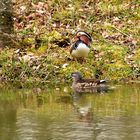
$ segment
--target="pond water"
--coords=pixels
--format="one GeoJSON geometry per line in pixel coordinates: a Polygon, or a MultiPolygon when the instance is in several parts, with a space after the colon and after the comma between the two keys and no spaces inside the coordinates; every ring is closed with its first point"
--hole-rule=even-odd
{"type": "Polygon", "coordinates": [[[71,90],[70,87],[59,87],[47,88],[41,91],[37,88],[38,89],[25,89],[5,88],[1,88],[0,93],[0,140],[138,140],[140,137],[140,84],[129,84],[127,85],[115,85],[114,90],[108,92],[96,93],[76,93],[71,90]]]}

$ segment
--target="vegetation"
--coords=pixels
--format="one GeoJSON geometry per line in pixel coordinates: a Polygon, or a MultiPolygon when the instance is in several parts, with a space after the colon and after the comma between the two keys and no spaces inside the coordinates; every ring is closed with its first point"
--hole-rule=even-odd
{"type": "Polygon", "coordinates": [[[25,0],[14,0],[14,9],[15,15],[14,20],[14,24],[16,36],[16,40],[14,40],[15,46],[12,48],[3,49],[0,53],[0,81],[6,82],[10,81],[21,86],[30,86],[34,82],[34,86],[48,83],[56,84],[62,82],[69,82],[71,72],[76,71],[81,71],[86,77],[103,78],[114,80],[135,80],[139,79],[140,67],[140,49],[138,46],[140,45],[139,38],[139,21],[140,17],[139,12],[139,7],[140,3],[136,0],[131,1],[129,0],[112,0],[94,1],[90,0],[86,1],[80,0],[44,0],[40,1],[36,0],[29,1],[25,0]],[[77,30],[83,30],[83,29],[92,35],[93,41],[90,54],[83,64],[70,60],[71,57],[68,50],[69,45],[77,30]]]}

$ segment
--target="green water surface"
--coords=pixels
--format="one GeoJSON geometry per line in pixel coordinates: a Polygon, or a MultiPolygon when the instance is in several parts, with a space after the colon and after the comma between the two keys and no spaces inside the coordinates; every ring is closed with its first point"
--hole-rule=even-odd
{"type": "Polygon", "coordinates": [[[115,85],[113,90],[106,93],[76,93],[68,87],[59,87],[47,88],[42,90],[38,89],[21,89],[1,87],[0,94],[0,140],[139,140],[140,138],[140,84],[126,84],[124,85],[115,85]]]}

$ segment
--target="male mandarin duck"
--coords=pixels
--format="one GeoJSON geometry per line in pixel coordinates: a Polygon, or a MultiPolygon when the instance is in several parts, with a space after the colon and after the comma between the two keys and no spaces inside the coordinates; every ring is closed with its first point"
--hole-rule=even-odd
{"type": "Polygon", "coordinates": [[[92,79],[84,79],[81,74],[80,72],[73,72],[71,75],[73,79],[72,88],[76,89],[78,91],[90,91],[91,90],[89,90],[85,90],[85,89],[94,89],[95,90],[92,90],[91,91],[94,91],[96,90],[95,89],[95,87],[97,92],[107,90],[107,84],[106,86],[107,81],[106,80],[92,79]]]}
{"type": "Polygon", "coordinates": [[[70,50],[70,54],[71,54],[73,58],[78,58],[76,59],[81,58],[82,58],[82,59],[88,56],[88,54],[90,50],[90,46],[92,42],[92,38],[87,32],[83,31],[78,31],[76,34],[75,40],[73,45],[71,46],[70,50]]]}

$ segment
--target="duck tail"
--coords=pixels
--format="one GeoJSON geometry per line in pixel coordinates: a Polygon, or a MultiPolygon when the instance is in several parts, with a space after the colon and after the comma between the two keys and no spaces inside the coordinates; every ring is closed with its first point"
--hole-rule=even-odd
{"type": "Polygon", "coordinates": [[[107,80],[100,80],[100,83],[107,83],[107,80]]]}

